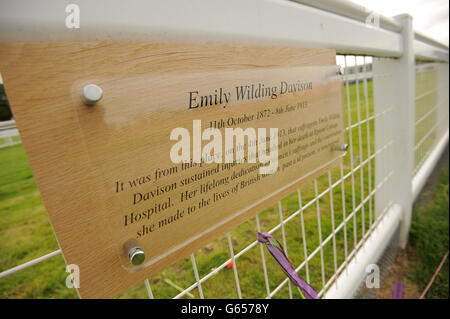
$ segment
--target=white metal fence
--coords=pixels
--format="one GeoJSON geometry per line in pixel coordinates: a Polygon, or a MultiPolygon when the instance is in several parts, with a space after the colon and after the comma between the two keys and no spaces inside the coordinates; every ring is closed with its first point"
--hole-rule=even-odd
{"type": "MultiPolygon", "coordinates": [[[[347,140],[350,146],[342,165],[331,170],[234,230],[175,265],[168,268],[163,276],[157,275],[145,281],[145,288],[150,298],[249,298],[296,298],[290,283],[261,245],[256,242],[256,231],[267,231],[279,239],[300,275],[313,285],[323,298],[353,297],[366,274],[366,266],[376,262],[396,230],[400,227],[400,246],[406,247],[413,203],[448,142],[448,48],[413,31],[411,18],[407,16],[392,18],[380,17],[380,26],[368,25],[365,21],[370,13],[360,7],[341,1],[260,1],[258,13],[251,6],[242,8],[248,19],[238,20],[233,28],[213,23],[207,26],[198,18],[203,12],[184,11],[185,2],[172,0],[160,5],[159,15],[168,17],[170,5],[187,14],[192,23],[188,26],[175,22],[175,17],[167,21],[155,16],[156,22],[142,21],[142,27],[150,31],[156,28],[202,35],[204,39],[209,39],[210,33],[202,33],[205,28],[235,42],[253,40],[257,42],[311,46],[318,45],[336,48],[341,55],[337,58],[347,66],[343,75],[347,140]],[[349,65],[360,65],[355,74],[349,74],[349,65]],[[296,32],[276,33],[287,25],[296,32]],[[266,32],[257,31],[254,23],[266,32]]],[[[60,250],[0,273],[0,279],[11,274],[60,254],[60,250]]],[[[233,12],[236,2],[210,1],[208,7],[215,6],[225,14],[233,12]]],[[[85,24],[89,32],[89,19],[85,24]]]]}
{"type": "Polygon", "coordinates": [[[18,131],[15,125],[15,121],[11,120],[12,121],[8,121],[0,122],[0,148],[1,148],[18,144],[22,143],[21,142],[20,136],[18,131]]]}

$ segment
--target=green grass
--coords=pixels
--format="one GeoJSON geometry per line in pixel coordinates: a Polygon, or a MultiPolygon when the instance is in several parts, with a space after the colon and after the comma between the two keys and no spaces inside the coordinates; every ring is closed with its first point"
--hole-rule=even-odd
{"type": "MultiPolygon", "coordinates": [[[[0,149],[0,272],[46,254],[58,249],[57,244],[38,190],[36,185],[22,145],[18,145],[0,149]]],[[[62,257],[58,256],[42,263],[4,278],[0,280],[0,298],[65,298],[76,297],[76,293],[72,290],[67,289],[64,284],[65,276],[65,265],[62,257]]]]}
{"type": "MultiPolygon", "coordinates": [[[[445,254],[449,249],[449,168],[447,164],[441,175],[439,183],[431,199],[424,205],[416,205],[413,216],[410,233],[411,237],[410,243],[420,261],[414,263],[414,269],[410,279],[417,283],[421,291],[423,291],[432,277],[445,254]]],[[[427,293],[426,298],[449,298],[449,262],[448,258],[431,288],[427,293]]]]}
{"type": "MultiPolygon", "coordinates": [[[[0,149],[0,272],[58,249],[47,215],[36,186],[22,145],[0,149]]],[[[0,298],[75,298],[77,293],[65,287],[65,266],[61,255],[0,280],[0,298]]],[[[354,193],[352,189],[351,177],[346,179],[342,189],[342,184],[333,189],[331,201],[329,192],[320,199],[321,232],[323,240],[332,233],[331,208],[334,208],[335,226],[339,225],[343,220],[343,208],[342,191],[346,194],[344,201],[347,215],[354,209],[353,198],[356,206],[361,202],[363,189],[364,197],[368,195],[369,182],[374,189],[374,159],[360,170],[354,172],[354,193]],[[371,170],[371,177],[369,180],[369,165],[371,170]],[[361,173],[364,181],[361,185],[361,173]]],[[[265,298],[266,292],[260,248],[256,246],[237,259],[237,265],[243,298],[265,298]]],[[[168,279],[183,288],[190,287],[195,281],[190,258],[188,257],[149,278],[155,298],[170,298],[178,294],[178,290],[167,283],[168,279]]],[[[355,242],[362,238],[363,226],[367,232],[373,219],[375,208],[373,199],[358,211],[353,220],[347,224],[346,234],[342,228],[336,235],[336,258],[338,267],[345,261],[344,236],[348,237],[348,254],[352,251],[355,242]]],[[[373,119],[351,130],[352,140],[353,164],[350,158],[350,150],[344,159],[343,168],[345,174],[368,157],[369,152],[374,153],[374,121],[373,119]]],[[[201,278],[230,258],[226,235],[221,237],[194,253],[201,278]]],[[[373,115],[372,83],[370,81],[366,89],[361,82],[358,88],[354,85],[349,86],[350,104],[350,118],[352,124],[373,115]],[[357,91],[359,93],[360,109],[357,103],[357,91]],[[366,100],[364,92],[368,95],[366,100]]],[[[233,269],[223,269],[204,283],[202,287],[206,298],[237,298],[233,269]]],[[[294,265],[298,265],[304,261],[303,242],[301,231],[300,216],[297,216],[285,225],[288,254],[294,265]]],[[[308,254],[312,253],[319,244],[319,233],[316,207],[315,203],[304,210],[305,229],[308,254]]],[[[257,226],[254,218],[234,229],[231,233],[235,253],[239,251],[256,240],[257,226]]],[[[285,279],[285,275],[270,255],[264,250],[271,291],[285,279]]],[[[262,231],[268,231],[280,223],[277,204],[268,208],[259,215],[262,231]]],[[[321,264],[320,254],[318,252],[308,264],[311,283],[318,291],[322,289],[321,264]]],[[[329,241],[323,248],[325,281],[329,281],[335,270],[333,248],[333,241],[329,241]]],[[[299,209],[298,196],[296,192],[281,200],[284,220],[299,209]]],[[[118,296],[120,298],[146,298],[147,294],[143,283],[118,296]]],[[[316,196],[313,182],[302,187],[302,204],[306,204],[316,196]]],[[[328,173],[317,179],[319,194],[329,188],[328,173]]],[[[341,178],[340,166],[330,171],[333,183],[341,178]]],[[[274,298],[289,298],[289,292],[287,284],[274,298]]],[[[273,235],[282,242],[282,233],[280,228],[273,235]]],[[[199,297],[198,289],[191,290],[195,298],[199,297]]],[[[304,267],[300,272],[301,277],[306,278],[306,272],[304,267]]],[[[346,115],[345,120],[348,125],[347,110],[347,102],[345,102],[346,115]]],[[[294,289],[293,293],[294,299],[299,297],[294,289]]]]}

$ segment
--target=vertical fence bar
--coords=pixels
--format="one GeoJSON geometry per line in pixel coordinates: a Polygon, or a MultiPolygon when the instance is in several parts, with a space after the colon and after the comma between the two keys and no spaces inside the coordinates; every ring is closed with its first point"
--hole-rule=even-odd
{"type": "Polygon", "coordinates": [[[144,279],[146,280],[144,281],[147,292],[150,299],[154,299],[154,297],[150,284],[148,279],[144,279]]]}
{"type": "Polygon", "coordinates": [[[414,140],[415,132],[414,128],[415,118],[415,57],[413,49],[414,33],[412,26],[412,16],[405,14],[394,17],[398,22],[402,24],[403,28],[401,33],[403,42],[403,54],[400,58],[395,60],[395,68],[393,72],[396,79],[395,84],[396,92],[395,96],[396,104],[394,108],[392,118],[396,118],[392,128],[395,141],[395,146],[391,153],[393,165],[394,177],[392,181],[393,191],[391,195],[393,199],[396,203],[400,204],[403,210],[403,217],[400,229],[400,240],[399,244],[402,248],[406,247],[411,220],[412,206],[412,177],[414,165],[414,140]]]}
{"type": "Polygon", "coordinates": [[[304,252],[305,263],[306,277],[308,283],[310,283],[309,267],[308,258],[306,235],[304,223],[304,214],[302,202],[301,190],[299,189],[297,190],[298,194],[298,197],[300,213],[301,224],[302,236],[304,252]]]}
{"type": "MultiPolygon", "coordinates": [[[[359,148],[359,153],[360,175],[360,201],[362,202],[364,198],[364,174],[363,155],[362,136],[361,111],[360,100],[359,79],[358,81],[359,73],[359,69],[357,61],[357,57],[355,55],[354,59],[355,63],[355,83],[356,91],[357,113],[358,128],[359,148]]],[[[365,205],[362,205],[361,210],[362,234],[362,238],[364,238],[365,232],[365,205]]]]}
{"type": "MultiPolygon", "coordinates": [[[[284,222],[283,218],[282,207],[281,201],[278,201],[278,205],[280,221],[281,227],[283,244],[284,248],[284,253],[285,251],[286,256],[288,256],[287,245],[286,239],[284,222]]],[[[292,288],[290,280],[288,283],[289,292],[289,296],[291,300],[293,297],[292,292],[292,288]]]]}
{"type": "MultiPolygon", "coordinates": [[[[270,289],[269,282],[268,278],[267,267],[265,259],[263,244],[261,243],[259,243],[261,255],[262,262],[263,266],[263,270],[265,281],[267,296],[270,296],[270,289]]],[[[258,232],[261,232],[260,222],[259,219],[259,215],[256,215],[256,219],[257,229],[258,232]]]]}
{"type": "Polygon", "coordinates": [[[341,185],[341,189],[342,205],[342,209],[343,219],[342,217],[343,222],[344,240],[344,244],[345,268],[348,269],[347,267],[348,263],[348,251],[347,234],[347,230],[346,211],[345,194],[345,190],[344,171],[343,164],[342,161],[340,167],[341,185]]]}
{"type": "MultiPolygon", "coordinates": [[[[371,194],[372,190],[372,181],[371,162],[372,164],[371,155],[371,145],[370,124],[370,120],[368,120],[370,116],[370,110],[368,93],[367,74],[367,70],[366,57],[363,58],[364,70],[364,91],[366,110],[366,115],[367,123],[366,121],[367,137],[367,152],[369,161],[368,162],[368,194],[371,194]]],[[[369,227],[371,226],[373,221],[372,212],[372,197],[369,200],[369,227]]]]}
{"type": "Polygon", "coordinates": [[[241,288],[240,290],[240,285],[235,258],[230,233],[227,233],[227,236],[230,253],[233,266],[234,276],[235,276],[236,286],[238,297],[240,299],[242,299],[241,288]]]}
{"type": "Polygon", "coordinates": [[[436,110],[438,121],[438,126],[437,133],[438,135],[437,140],[439,140],[448,132],[449,128],[449,89],[448,91],[449,83],[449,63],[440,63],[437,67],[437,104],[437,110],[436,110]]]}
{"type": "Polygon", "coordinates": [[[333,247],[334,267],[334,273],[337,273],[337,262],[336,241],[335,222],[334,213],[333,192],[333,187],[331,174],[331,170],[328,171],[328,175],[330,194],[330,204],[331,214],[332,232],[333,236],[332,239],[333,247]]]}
{"type": "MultiPolygon", "coordinates": [[[[344,56],[345,74],[346,97],[347,101],[348,126],[349,130],[349,136],[350,158],[351,179],[352,193],[352,212],[354,212],[356,205],[355,193],[354,172],[353,144],[352,130],[351,107],[350,97],[349,82],[348,75],[347,56],[344,56]]],[[[354,242],[354,247],[358,246],[357,245],[357,231],[356,214],[353,214],[354,242]]]]}
{"type": "Polygon", "coordinates": [[[324,260],[323,247],[322,238],[321,219],[320,208],[318,195],[318,190],[317,179],[314,179],[314,183],[316,202],[317,218],[318,222],[318,226],[319,244],[320,251],[321,267],[322,287],[324,290],[325,286],[325,273],[324,260]]]}
{"type": "Polygon", "coordinates": [[[194,254],[192,253],[190,257],[191,257],[191,261],[193,268],[195,278],[197,283],[197,287],[199,292],[199,295],[201,299],[204,299],[204,297],[201,284],[200,281],[197,267],[194,254]]]}

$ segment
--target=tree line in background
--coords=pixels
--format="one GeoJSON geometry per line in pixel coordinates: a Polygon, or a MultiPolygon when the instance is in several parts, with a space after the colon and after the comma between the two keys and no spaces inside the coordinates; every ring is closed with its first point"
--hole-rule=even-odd
{"type": "Polygon", "coordinates": [[[12,114],[7,97],[5,91],[4,87],[2,83],[0,83],[0,121],[4,121],[11,120],[12,118],[12,114]]]}

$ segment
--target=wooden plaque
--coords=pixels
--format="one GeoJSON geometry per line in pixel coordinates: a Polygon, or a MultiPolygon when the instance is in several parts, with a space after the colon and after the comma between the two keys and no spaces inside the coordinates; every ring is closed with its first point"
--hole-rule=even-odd
{"type": "Polygon", "coordinates": [[[336,148],[345,143],[343,111],[341,97],[341,83],[336,74],[335,51],[326,49],[208,45],[120,43],[34,43],[34,44],[0,44],[0,69],[22,139],[58,241],[68,264],[77,264],[80,268],[80,296],[85,297],[112,297],[186,256],[259,212],[338,163],[344,153],[336,148]],[[223,154],[227,152],[225,138],[227,129],[267,129],[267,151],[270,147],[270,128],[276,128],[277,171],[272,174],[260,174],[260,167],[264,166],[251,151],[252,144],[258,149],[258,134],[246,138],[241,146],[245,153],[244,163],[216,163],[192,162],[196,147],[201,149],[209,142],[201,137],[206,128],[217,128],[221,134],[223,154]],[[182,128],[189,134],[190,158],[189,163],[173,163],[170,153],[178,139],[170,138],[174,128],[182,128]],[[135,240],[146,254],[145,262],[138,266],[131,265],[123,245],[130,240],[135,240]],[[93,106],[83,104],[81,93],[86,84],[97,84],[103,91],[103,98],[93,106]]]}

